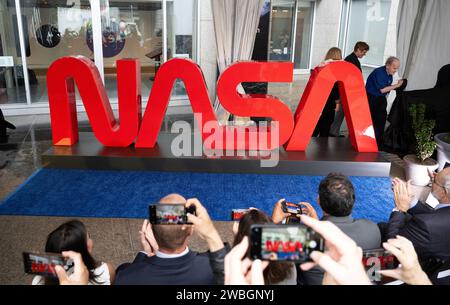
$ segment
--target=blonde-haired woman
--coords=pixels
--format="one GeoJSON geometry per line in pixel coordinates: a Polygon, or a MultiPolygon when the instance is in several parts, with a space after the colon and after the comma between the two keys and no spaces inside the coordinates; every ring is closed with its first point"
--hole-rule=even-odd
{"type": "MultiPolygon", "coordinates": [[[[340,103],[339,98],[339,91],[338,86],[339,85],[335,84],[330,94],[324,109],[323,110],[321,116],[313,134],[314,137],[330,137],[330,128],[334,120],[335,113],[337,108],[340,103]]],[[[336,47],[332,47],[334,48],[329,49],[325,57],[325,61],[320,64],[320,66],[324,66],[331,62],[336,61],[342,60],[342,53],[340,49],[336,47]]]]}

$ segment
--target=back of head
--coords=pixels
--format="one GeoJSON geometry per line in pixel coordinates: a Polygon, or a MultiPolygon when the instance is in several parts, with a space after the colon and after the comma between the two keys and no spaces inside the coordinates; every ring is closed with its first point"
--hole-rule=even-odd
{"type": "MultiPolygon", "coordinates": [[[[160,249],[167,252],[175,252],[182,249],[187,243],[188,238],[192,233],[192,225],[153,225],[152,228],[154,235],[156,241],[160,249]]],[[[186,204],[186,199],[182,196],[178,194],[171,194],[166,196],[159,200],[159,203],[164,204],[186,204]]]]}
{"type": "MultiPolygon", "coordinates": [[[[45,252],[60,253],[64,251],[73,251],[81,254],[83,261],[87,268],[87,269],[91,271],[97,267],[97,263],[88,251],[88,237],[86,228],[82,222],[77,220],[73,220],[62,224],[48,235],[45,248],[45,252]]],[[[51,284],[52,280],[46,279],[46,284],[51,284]]],[[[90,278],[93,279],[94,275],[90,272],[90,278]]]]}
{"type": "Polygon", "coordinates": [[[355,195],[353,186],[350,180],[345,176],[341,174],[331,173],[326,178],[322,180],[319,186],[319,197],[320,205],[323,211],[327,214],[331,216],[339,217],[348,216],[351,214],[355,199],[355,195]]]}
{"type": "MultiPolygon", "coordinates": [[[[251,209],[242,217],[239,223],[239,228],[237,233],[235,236],[233,244],[234,246],[240,243],[245,235],[250,238],[251,230],[251,226],[255,224],[273,224],[272,220],[268,215],[261,211],[256,209],[251,209]]],[[[291,275],[292,264],[285,262],[270,262],[268,266],[264,271],[264,278],[265,284],[274,284],[278,283],[282,281],[291,275]]]]}
{"type": "Polygon", "coordinates": [[[370,47],[369,46],[366,42],[360,41],[355,44],[354,50],[355,54],[358,50],[361,51],[369,51],[370,47]]]}
{"type": "Polygon", "coordinates": [[[335,47],[329,49],[325,57],[325,60],[342,60],[342,52],[339,48],[335,47]]]}

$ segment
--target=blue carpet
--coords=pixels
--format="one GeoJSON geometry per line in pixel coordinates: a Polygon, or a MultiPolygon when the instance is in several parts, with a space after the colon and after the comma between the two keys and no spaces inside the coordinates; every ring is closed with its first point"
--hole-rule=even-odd
{"type": "MultiPolygon", "coordinates": [[[[316,209],[320,211],[316,203],[318,184],[323,177],[313,176],[240,174],[182,173],[133,171],[64,170],[59,169],[41,169],[35,173],[14,192],[0,204],[0,215],[19,215],[87,217],[138,218],[148,218],[147,206],[167,194],[177,192],[188,198],[197,197],[206,207],[213,220],[229,220],[231,208],[257,207],[270,214],[274,204],[282,197],[292,202],[306,201],[312,203],[316,209]]],[[[356,189],[356,201],[353,214],[354,218],[367,218],[377,222],[387,220],[394,205],[390,179],[374,177],[350,177],[356,189]]]]}

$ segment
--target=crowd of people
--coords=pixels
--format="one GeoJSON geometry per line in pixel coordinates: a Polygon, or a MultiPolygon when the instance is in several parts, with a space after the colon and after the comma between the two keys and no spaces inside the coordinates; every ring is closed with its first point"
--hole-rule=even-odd
{"type": "MultiPolygon", "coordinates": [[[[383,138],[387,117],[387,95],[392,91],[402,87],[405,80],[400,80],[395,84],[393,84],[393,77],[398,71],[400,67],[400,60],[396,57],[389,57],[384,66],[374,69],[367,79],[366,84],[366,90],[373,124],[378,147],[382,149],[383,138]]],[[[317,126],[313,134],[314,137],[339,137],[342,123],[344,119],[344,112],[340,102],[338,85],[336,84],[330,94],[317,126]]],[[[369,52],[370,48],[366,42],[357,42],[354,48],[354,52],[347,56],[344,60],[356,66],[362,74],[361,64],[360,60],[369,52]]],[[[341,61],[343,57],[340,48],[334,47],[327,52],[322,66],[334,61],[341,61]]]]}
{"type": "Polygon", "coordinates": [[[416,200],[412,194],[409,183],[396,178],[392,182],[395,206],[387,223],[375,223],[366,219],[353,219],[352,212],[355,202],[355,190],[350,180],[344,175],[331,173],[320,182],[317,202],[323,214],[321,220],[311,203],[301,202],[302,212],[298,214],[300,225],[310,227],[323,238],[325,245],[324,251],[315,251],[310,254],[311,260],[303,263],[254,259],[248,254],[252,242],[251,225],[283,226],[287,218],[293,216],[283,206],[284,198],[275,203],[271,216],[256,208],[249,208],[233,226],[234,240],[232,245],[224,243],[206,209],[198,199],[187,199],[177,194],[169,194],[158,202],[166,205],[183,203],[187,207],[195,206],[195,213],[187,213],[187,223],[177,225],[153,224],[145,219],[139,232],[142,249],[136,256],[133,262],[123,264],[114,269],[109,263],[96,261],[92,255],[93,243],[85,226],[78,220],[66,222],[49,234],[45,247],[46,252],[60,253],[74,261],[74,267],[68,272],[58,265],[55,269],[59,280],[37,276],[33,277],[33,284],[58,284],[127,285],[145,284],[162,285],[262,284],[271,285],[369,284],[375,283],[370,273],[363,264],[363,253],[368,250],[384,248],[399,261],[396,269],[377,270],[378,275],[393,278],[408,284],[423,284],[442,283],[435,273],[443,268],[450,269],[450,239],[446,237],[450,232],[450,167],[438,173],[431,173],[431,194],[440,202],[434,209],[426,203],[416,200]],[[208,252],[201,253],[189,250],[189,240],[194,232],[208,244],[208,252]]]}

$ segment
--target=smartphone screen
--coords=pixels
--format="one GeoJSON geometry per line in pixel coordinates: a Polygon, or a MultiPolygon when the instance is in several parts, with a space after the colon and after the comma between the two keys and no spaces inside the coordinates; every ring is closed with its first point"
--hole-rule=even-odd
{"type": "Polygon", "coordinates": [[[250,210],[248,209],[232,209],[231,214],[231,220],[234,221],[238,221],[250,210]]]}
{"type": "Polygon", "coordinates": [[[385,277],[377,272],[381,270],[386,270],[395,269],[399,267],[399,263],[396,257],[392,254],[384,249],[376,249],[370,250],[363,251],[363,264],[368,276],[373,282],[382,284],[396,280],[391,278],[385,277]]]}
{"type": "Polygon", "coordinates": [[[324,241],[322,237],[311,229],[303,225],[253,225],[251,228],[251,257],[254,259],[259,259],[273,261],[284,261],[303,262],[310,261],[310,255],[312,251],[324,251],[324,241]]]}
{"type": "Polygon", "coordinates": [[[55,269],[54,269],[56,265],[60,265],[66,270],[70,269],[73,265],[73,261],[71,259],[67,259],[61,255],[56,253],[48,253],[42,254],[26,252],[23,252],[23,257],[24,267],[25,273],[39,275],[47,277],[51,277],[55,278],[57,277],[55,269]]]}
{"type": "Polygon", "coordinates": [[[186,213],[190,211],[186,209],[185,204],[155,204],[149,206],[149,219],[151,224],[169,224],[167,225],[176,224],[188,224],[187,217],[186,213]]]}

